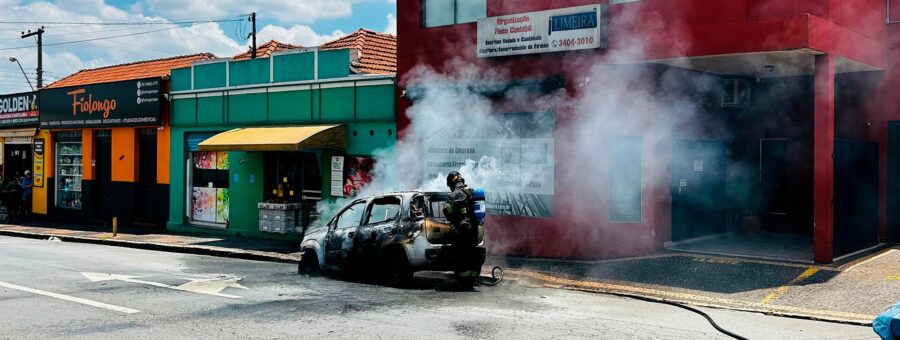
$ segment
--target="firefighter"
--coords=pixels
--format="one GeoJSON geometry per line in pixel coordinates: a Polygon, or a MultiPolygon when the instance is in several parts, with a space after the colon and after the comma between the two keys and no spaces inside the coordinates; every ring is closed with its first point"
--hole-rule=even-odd
{"type": "Polygon", "coordinates": [[[467,290],[472,288],[480,271],[480,267],[476,252],[478,240],[478,228],[479,222],[476,217],[473,190],[467,187],[463,178],[458,172],[454,171],[447,175],[447,185],[451,191],[447,201],[443,206],[443,211],[451,225],[451,249],[454,265],[454,272],[459,288],[467,290]]]}

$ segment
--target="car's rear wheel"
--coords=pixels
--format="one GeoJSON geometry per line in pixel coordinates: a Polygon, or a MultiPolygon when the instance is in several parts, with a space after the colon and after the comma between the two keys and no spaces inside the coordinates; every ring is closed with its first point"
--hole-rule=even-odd
{"type": "Polygon", "coordinates": [[[384,284],[394,287],[401,287],[406,285],[411,281],[413,274],[405,253],[402,251],[394,249],[396,250],[389,252],[382,262],[382,277],[384,284]]]}
{"type": "Polygon", "coordinates": [[[318,275],[320,273],[320,269],[316,252],[313,250],[306,250],[302,255],[298,267],[298,273],[303,275],[314,276],[318,275]]]}

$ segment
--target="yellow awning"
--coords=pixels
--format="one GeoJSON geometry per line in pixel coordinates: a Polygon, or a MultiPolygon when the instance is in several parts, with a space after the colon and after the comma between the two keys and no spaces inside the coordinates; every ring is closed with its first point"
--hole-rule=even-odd
{"type": "Polygon", "coordinates": [[[220,133],[201,142],[198,146],[200,151],[296,151],[321,148],[338,149],[342,150],[346,148],[346,128],[342,125],[319,125],[315,126],[267,127],[240,128],[220,133]]]}
{"type": "Polygon", "coordinates": [[[0,130],[0,137],[8,138],[9,137],[31,137],[35,136],[36,132],[36,128],[21,128],[17,129],[4,129],[0,130]]]}

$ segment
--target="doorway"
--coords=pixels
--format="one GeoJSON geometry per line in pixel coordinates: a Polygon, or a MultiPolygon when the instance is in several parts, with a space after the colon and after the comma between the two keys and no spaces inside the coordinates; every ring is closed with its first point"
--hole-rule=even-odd
{"type": "Polygon", "coordinates": [[[136,221],[154,225],[157,225],[161,219],[162,213],[160,204],[159,193],[156,182],[157,176],[157,128],[138,129],[138,177],[135,189],[135,205],[134,209],[136,221]]]}
{"type": "Polygon", "coordinates": [[[835,144],[834,161],[834,205],[833,248],[835,257],[843,255],[878,244],[878,184],[879,180],[878,161],[878,144],[874,142],[854,140],[837,140],[835,144]]]}
{"type": "Polygon", "coordinates": [[[4,145],[3,156],[4,163],[2,176],[4,181],[15,178],[21,178],[26,170],[31,170],[32,164],[32,156],[31,143],[23,144],[10,144],[8,143],[4,145]]]}
{"type": "Polygon", "coordinates": [[[112,206],[112,185],[111,181],[112,151],[111,152],[112,141],[111,130],[95,130],[94,135],[94,175],[92,199],[92,218],[105,221],[111,219],[113,215],[112,206]]]}
{"type": "Polygon", "coordinates": [[[724,233],[727,227],[728,205],[723,203],[725,199],[726,169],[726,147],[724,143],[717,141],[683,140],[674,142],[672,156],[672,241],[681,241],[711,235],[724,233]]]}
{"type": "Polygon", "coordinates": [[[887,207],[887,231],[888,241],[893,242],[900,242],[900,121],[892,121],[888,123],[888,153],[887,157],[888,165],[888,173],[887,180],[888,184],[887,207]]]}

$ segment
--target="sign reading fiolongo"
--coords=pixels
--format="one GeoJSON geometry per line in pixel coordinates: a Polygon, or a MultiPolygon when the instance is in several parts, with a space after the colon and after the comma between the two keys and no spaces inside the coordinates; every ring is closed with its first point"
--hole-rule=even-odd
{"type": "Polygon", "coordinates": [[[477,25],[477,49],[478,57],[493,57],[601,48],[607,48],[607,21],[606,4],[591,5],[478,19],[477,25]]]}
{"type": "Polygon", "coordinates": [[[40,127],[45,128],[81,128],[127,126],[144,126],[160,124],[160,118],[162,105],[160,88],[161,78],[146,79],[48,89],[43,91],[40,97],[41,111],[40,127]]]}
{"type": "Polygon", "coordinates": [[[24,93],[5,95],[0,96],[0,127],[4,127],[30,125],[36,125],[38,122],[38,96],[37,92],[24,93]]]}

